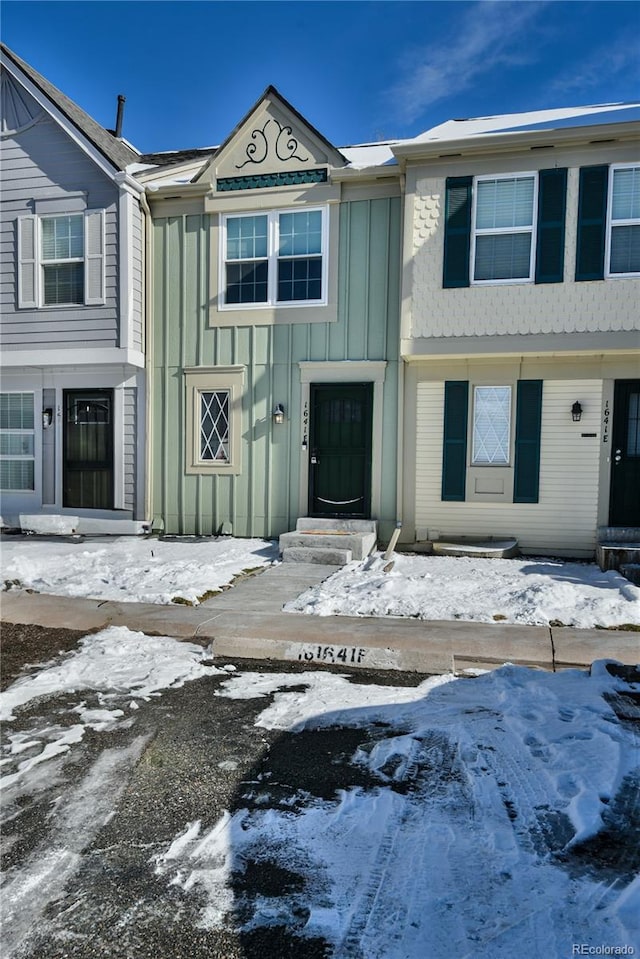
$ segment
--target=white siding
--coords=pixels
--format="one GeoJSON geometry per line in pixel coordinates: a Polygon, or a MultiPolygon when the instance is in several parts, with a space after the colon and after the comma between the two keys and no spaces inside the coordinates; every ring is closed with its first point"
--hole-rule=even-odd
{"type": "Polygon", "coordinates": [[[593,553],[597,520],[602,396],[602,380],[545,380],[543,386],[539,504],[466,502],[441,502],[444,395],[444,382],[420,382],[417,387],[416,454],[415,486],[416,492],[415,526],[419,529],[439,530],[443,535],[513,535],[518,537],[520,549],[585,555],[593,553]],[[569,413],[572,403],[579,398],[584,408],[583,419],[578,425],[571,422],[569,413]],[[596,433],[596,437],[583,437],[581,433],[596,433]]]}

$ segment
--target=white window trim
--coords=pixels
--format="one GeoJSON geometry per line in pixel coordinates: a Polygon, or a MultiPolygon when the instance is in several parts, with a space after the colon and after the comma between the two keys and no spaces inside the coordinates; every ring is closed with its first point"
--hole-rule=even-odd
{"type": "Polygon", "coordinates": [[[20,428],[13,429],[9,428],[0,430],[3,435],[20,435],[29,434],[33,436],[33,444],[34,450],[33,454],[4,454],[0,453],[0,460],[5,461],[10,460],[29,461],[33,461],[33,488],[2,488],[2,494],[31,494],[35,493],[37,484],[37,477],[36,464],[38,456],[37,442],[38,434],[36,428],[36,413],[37,407],[34,390],[6,389],[1,391],[4,394],[12,394],[31,395],[33,404],[34,425],[33,429],[20,428]]]}
{"type": "Polygon", "coordinates": [[[329,205],[307,207],[299,206],[267,210],[261,209],[239,211],[221,215],[218,271],[219,281],[218,299],[220,311],[273,310],[324,306],[328,305],[328,275],[329,229],[329,205]],[[322,215],[322,272],[321,277],[322,297],[318,299],[282,301],[277,301],[277,262],[278,219],[280,214],[293,213],[310,213],[319,211],[322,215]],[[268,267],[267,298],[266,302],[234,303],[227,304],[225,300],[226,288],[226,263],[243,263],[243,259],[227,261],[226,257],[227,241],[227,221],[236,217],[268,216],[268,250],[266,258],[249,258],[250,262],[267,259],[268,267]]]}
{"type": "Polygon", "coordinates": [[[610,269],[611,245],[612,230],[614,226],[625,226],[640,225],[640,218],[636,218],[613,221],[612,217],[613,195],[614,173],[618,170],[640,168],[640,163],[636,162],[629,163],[610,165],[608,173],[607,207],[606,224],[605,247],[605,278],[612,279],[640,276],[640,271],[636,272],[619,273],[619,272],[612,273],[610,269]]]}
{"type": "Polygon", "coordinates": [[[477,176],[473,178],[471,221],[471,235],[469,273],[470,285],[478,286],[508,285],[534,283],[535,277],[538,207],[539,171],[521,171],[513,173],[499,174],[488,174],[477,176]],[[534,186],[531,227],[508,227],[476,230],[477,186],[479,182],[510,179],[524,179],[533,178],[534,186]],[[529,276],[522,278],[514,278],[479,280],[474,279],[475,270],[476,236],[507,234],[511,235],[515,233],[531,233],[531,241],[529,271],[529,276]]]}
{"type": "Polygon", "coordinates": [[[470,465],[474,468],[503,468],[512,466],[513,454],[513,440],[512,431],[514,391],[511,383],[480,383],[473,386],[471,417],[471,454],[470,465]],[[476,415],[478,390],[487,389],[498,389],[496,388],[509,389],[507,432],[508,431],[506,447],[507,456],[506,460],[489,462],[477,461],[476,438],[476,415]]]}
{"type": "Polygon", "coordinates": [[[237,475],[241,473],[242,401],[245,367],[241,366],[219,366],[215,367],[194,367],[184,369],[186,394],[185,469],[186,474],[213,475],[237,475]],[[229,392],[229,461],[203,460],[200,453],[201,405],[201,396],[202,392],[229,392]]]}
{"type": "Polygon", "coordinates": [[[37,257],[40,291],[39,302],[40,308],[51,309],[75,307],[84,305],[86,300],[86,289],[87,257],[86,219],[84,213],[76,212],[61,212],[39,215],[37,219],[37,257]],[[48,220],[68,219],[72,217],[82,217],[83,241],[83,256],[55,259],[45,259],[43,252],[43,221],[48,220]],[[73,301],[65,303],[45,303],[45,267],[51,267],[64,266],[78,263],[83,264],[82,297],[82,302],[73,301]]]}
{"type": "Polygon", "coordinates": [[[37,212],[32,215],[18,217],[18,308],[24,310],[59,310],[80,309],[87,306],[103,305],[105,301],[105,262],[106,224],[105,210],[101,208],[91,209],[66,209],[62,208],[58,211],[37,212]],[[42,251],[42,220],[66,217],[83,216],[83,256],[57,260],[45,260],[42,251]],[[77,262],[83,263],[83,300],[78,303],[61,303],[49,304],[44,302],[44,267],[77,262]],[[100,215],[100,253],[91,252],[89,248],[89,218],[100,215]],[[101,272],[100,293],[97,297],[90,297],[89,284],[89,265],[91,261],[98,261],[101,272]],[[22,286],[22,273],[23,265],[31,265],[33,272],[34,300],[25,301],[22,286]],[[33,232],[34,257],[28,256],[23,248],[22,225],[23,220],[33,220],[33,232]]]}

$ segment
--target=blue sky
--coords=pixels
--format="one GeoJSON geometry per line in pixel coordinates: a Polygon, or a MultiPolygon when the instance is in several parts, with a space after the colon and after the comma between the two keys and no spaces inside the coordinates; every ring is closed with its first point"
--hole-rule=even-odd
{"type": "Polygon", "coordinates": [[[640,4],[635,0],[624,2],[525,0],[422,2],[353,2],[338,0],[237,2],[129,0],[67,2],[31,0],[2,0],[2,40],[106,127],[114,126],[117,93],[127,96],[123,134],[144,152],[214,145],[223,141],[270,83],[336,146],[414,135],[447,119],[581,104],[637,100],[640,92],[640,4]]]}

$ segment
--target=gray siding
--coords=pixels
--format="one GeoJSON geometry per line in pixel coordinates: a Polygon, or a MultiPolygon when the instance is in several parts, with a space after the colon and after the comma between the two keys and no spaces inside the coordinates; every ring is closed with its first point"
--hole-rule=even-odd
{"type": "Polygon", "coordinates": [[[137,420],[136,412],[137,392],[135,388],[124,388],[123,393],[123,462],[124,496],[124,508],[135,512],[136,506],[136,488],[137,454],[136,446],[137,420]]]}
{"type": "Polygon", "coordinates": [[[132,335],[132,344],[133,348],[143,352],[144,346],[144,331],[143,327],[144,309],[144,221],[142,211],[135,202],[132,228],[130,261],[132,273],[132,322],[133,326],[132,335]]]}
{"type": "Polygon", "coordinates": [[[3,199],[0,220],[0,247],[2,254],[0,273],[0,301],[4,350],[45,349],[89,345],[94,348],[118,346],[117,219],[117,188],[51,118],[45,118],[28,129],[2,141],[3,199]],[[87,209],[105,209],[105,247],[106,303],[100,306],[46,309],[19,309],[17,299],[17,225],[19,217],[34,212],[33,201],[64,198],[80,192],[87,193],[87,209]]]}

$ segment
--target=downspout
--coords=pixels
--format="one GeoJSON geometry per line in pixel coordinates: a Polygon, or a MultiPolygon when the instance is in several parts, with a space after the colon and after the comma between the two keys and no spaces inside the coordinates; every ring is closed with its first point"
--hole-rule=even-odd
{"type": "Polygon", "coordinates": [[[152,219],[151,212],[145,190],[140,195],[140,203],[145,219],[145,248],[144,263],[145,275],[144,286],[145,320],[144,324],[145,381],[145,475],[144,514],[151,530],[153,522],[152,452],[153,398],[153,325],[152,272],[152,219]]]}
{"type": "MultiPolygon", "coordinates": [[[[401,278],[399,294],[398,363],[397,429],[397,459],[396,482],[397,486],[396,503],[396,530],[400,530],[403,520],[404,498],[404,472],[403,468],[404,458],[404,409],[405,363],[402,354],[403,308],[404,277],[405,269],[405,236],[406,172],[402,171],[400,177],[401,211],[401,278]]],[[[394,547],[398,537],[394,534],[395,538],[394,547]]]]}

